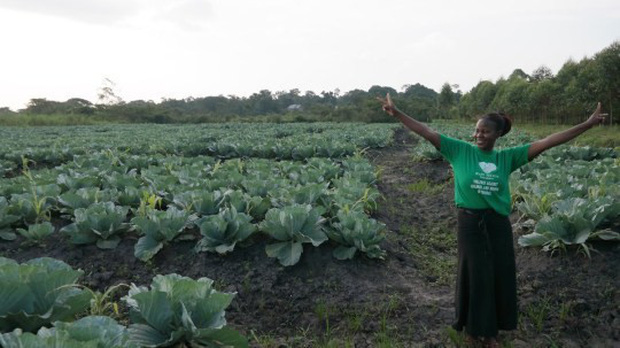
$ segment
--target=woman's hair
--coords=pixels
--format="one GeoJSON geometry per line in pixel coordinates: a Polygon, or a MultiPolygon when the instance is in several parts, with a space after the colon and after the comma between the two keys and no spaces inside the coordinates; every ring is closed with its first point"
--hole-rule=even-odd
{"type": "Polygon", "coordinates": [[[482,120],[489,121],[494,123],[496,130],[500,131],[502,136],[508,133],[511,129],[512,123],[512,119],[507,115],[501,112],[496,112],[492,113],[489,113],[479,118],[482,120]]]}

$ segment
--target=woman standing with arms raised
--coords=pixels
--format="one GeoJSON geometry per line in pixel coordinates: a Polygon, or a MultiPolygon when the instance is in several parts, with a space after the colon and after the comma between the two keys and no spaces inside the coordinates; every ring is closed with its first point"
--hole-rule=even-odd
{"type": "Polygon", "coordinates": [[[513,122],[505,114],[491,113],[483,116],[476,123],[473,135],[474,144],[448,137],[415,120],[398,110],[388,94],[385,99],[379,98],[385,112],[401,121],[405,126],[431,143],[450,163],[454,171],[455,201],[458,211],[457,217],[458,231],[458,263],[456,293],[456,321],[453,326],[458,331],[465,329],[469,344],[481,344],[485,347],[500,347],[497,338],[498,330],[513,330],[517,328],[516,273],[511,224],[508,218],[512,208],[509,181],[510,174],[544,151],[571,140],[604,120],[600,103],[588,120],[567,130],[550,135],[543,139],[519,146],[498,150],[494,148],[496,140],[510,131],[513,122]]]}

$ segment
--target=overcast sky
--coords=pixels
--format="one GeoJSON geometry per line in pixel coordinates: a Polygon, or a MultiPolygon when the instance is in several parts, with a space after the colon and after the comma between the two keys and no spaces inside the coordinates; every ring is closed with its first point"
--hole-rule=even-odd
{"type": "Polygon", "coordinates": [[[0,107],[23,108],[32,97],[63,101],[75,96],[95,102],[105,77],[115,82],[114,91],[126,101],[140,99],[158,102],[162,99],[226,95],[247,96],[262,89],[278,91],[296,88],[318,92],[339,89],[342,93],[357,88],[366,90],[373,85],[390,86],[400,90],[403,85],[420,83],[439,92],[443,83],[458,84],[465,93],[482,80],[495,80],[519,67],[529,74],[543,64],[557,72],[566,60],[591,56],[620,38],[620,0],[518,0],[510,1],[488,0],[381,0],[28,0],[0,0],[0,107]]]}

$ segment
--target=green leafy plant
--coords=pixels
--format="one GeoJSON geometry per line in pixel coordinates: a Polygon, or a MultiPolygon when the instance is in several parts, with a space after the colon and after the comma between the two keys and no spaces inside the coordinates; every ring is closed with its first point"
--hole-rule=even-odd
{"type": "Polygon", "coordinates": [[[217,190],[212,192],[208,191],[192,191],[180,193],[175,195],[173,201],[175,205],[182,209],[193,212],[199,215],[203,216],[217,214],[219,211],[223,201],[224,197],[221,191],[217,190]]]}
{"type": "Polygon", "coordinates": [[[115,293],[121,288],[130,287],[124,283],[120,283],[109,287],[103,292],[95,291],[87,287],[83,287],[90,292],[92,298],[91,298],[89,311],[90,315],[95,316],[101,316],[105,315],[110,316],[119,316],[120,314],[118,304],[113,298],[115,293]]]}
{"type": "Polygon", "coordinates": [[[143,187],[138,187],[128,186],[118,191],[118,195],[117,200],[120,205],[129,206],[133,208],[137,208],[141,207],[142,200],[144,195],[143,192],[149,191],[143,187]]]}
{"type": "Polygon", "coordinates": [[[609,230],[594,231],[597,226],[606,219],[613,219],[620,215],[620,203],[606,197],[590,201],[579,197],[553,202],[552,207],[552,215],[546,215],[537,223],[534,232],[520,237],[518,241],[521,246],[542,246],[544,251],[552,251],[567,245],[580,245],[589,257],[589,248],[586,244],[589,238],[597,238],[605,240],[615,240],[620,241],[620,233],[609,230]]]}
{"type": "Polygon", "coordinates": [[[16,222],[21,218],[16,215],[12,215],[10,212],[10,207],[6,198],[1,196],[0,197],[0,239],[6,240],[10,241],[15,239],[16,235],[10,228],[11,225],[16,222]]]}
{"type": "Polygon", "coordinates": [[[251,196],[253,197],[249,197],[248,208],[248,214],[252,216],[255,220],[259,221],[264,219],[266,212],[272,207],[271,200],[267,197],[255,196],[251,196]]]}
{"type": "Polygon", "coordinates": [[[175,274],[155,276],[149,288],[132,285],[127,296],[123,297],[130,309],[130,316],[132,324],[129,326],[130,340],[140,346],[145,347],[193,346],[218,347],[247,347],[248,343],[246,338],[226,326],[225,310],[233,300],[235,293],[226,293],[217,291],[213,287],[213,280],[206,278],[201,278],[197,280],[175,274]]]}
{"type": "Polygon", "coordinates": [[[55,184],[41,185],[37,186],[33,182],[28,193],[12,194],[10,201],[10,213],[19,217],[25,224],[36,223],[43,221],[49,221],[51,216],[51,210],[55,203],[55,199],[60,193],[60,187],[55,184]]]}
{"type": "Polygon", "coordinates": [[[344,209],[365,211],[370,212],[375,211],[378,207],[378,201],[381,197],[381,195],[377,189],[352,178],[341,178],[333,181],[334,186],[329,195],[329,199],[328,210],[331,216],[335,216],[339,210],[344,209]]]}
{"type": "Polygon", "coordinates": [[[55,321],[72,319],[74,315],[83,311],[89,306],[91,296],[89,292],[78,288],[76,281],[84,273],[80,270],[74,270],[64,262],[50,258],[39,258],[20,264],[10,259],[0,257],[0,331],[7,332],[20,328],[25,331],[32,332],[55,321]]]}
{"type": "Polygon", "coordinates": [[[68,190],[76,190],[80,188],[94,187],[98,187],[101,181],[97,173],[93,172],[94,171],[84,173],[71,170],[67,174],[63,173],[59,174],[57,179],[57,183],[63,187],[68,190]]]}
{"type": "Polygon", "coordinates": [[[18,228],[17,231],[19,234],[26,238],[28,244],[41,244],[45,238],[46,238],[54,232],[54,228],[51,223],[47,221],[39,224],[33,224],[28,226],[28,229],[18,228]]]}
{"type": "Polygon", "coordinates": [[[386,252],[381,249],[379,243],[385,239],[384,231],[387,226],[370,218],[362,212],[341,210],[337,215],[337,221],[331,224],[331,227],[326,230],[328,237],[340,245],[333,252],[334,257],[340,260],[352,259],[358,250],[370,258],[374,258],[383,259],[386,252]]]}
{"type": "Polygon", "coordinates": [[[238,213],[234,207],[222,210],[219,214],[205,217],[200,219],[195,222],[200,229],[201,235],[204,237],[199,241],[195,247],[196,251],[206,251],[215,252],[222,254],[232,251],[237,243],[242,242],[249,238],[256,230],[256,226],[251,223],[252,217],[243,213],[238,213]]]}
{"type": "Polygon", "coordinates": [[[110,201],[115,201],[118,197],[118,191],[115,189],[109,190],[111,189],[102,190],[96,187],[79,188],[78,190],[65,192],[58,196],[58,202],[62,207],[59,212],[66,214],[73,214],[74,211],[79,208],[87,208],[94,203],[110,201]]]}
{"type": "Polygon", "coordinates": [[[146,216],[138,216],[133,218],[131,222],[143,236],[138,241],[135,246],[134,255],[142,261],[148,261],[162,249],[164,245],[174,240],[192,236],[185,236],[182,234],[184,230],[189,223],[193,223],[195,216],[191,216],[188,212],[170,206],[166,211],[162,211],[151,209],[146,209],[146,216]]]}
{"type": "Polygon", "coordinates": [[[127,216],[129,207],[117,206],[111,202],[106,202],[102,203],[95,203],[85,209],[80,207],[74,211],[75,222],[62,228],[60,232],[69,236],[71,243],[76,244],[87,244],[96,243],[99,248],[104,249],[113,249],[120,243],[121,239],[120,234],[128,230],[129,225],[124,222],[127,216]]]}
{"type": "Polygon", "coordinates": [[[328,239],[322,227],[324,220],[321,216],[319,210],[309,205],[300,205],[296,204],[287,207],[270,209],[266,214],[265,219],[260,225],[260,229],[279,242],[266,246],[266,252],[269,257],[276,257],[283,266],[290,266],[298,262],[303,251],[302,243],[310,243],[314,246],[318,246],[328,239]]]}
{"type": "Polygon", "coordinates": [[[280,191],[280,197],[276,198],[279,206],[285,206],[293,204],[318,204],[327,194],[328,183],[318,183],[316,184],[309,184],[302,186],[293,187],[280,191]]]}
{"type": "Polygon", "coordinates": [[[150,212],[156,209],[161,209],[163,200],[163,198],[154,193],[149,192],[148,190],[143,190],[145,191],[141,191],[142,197],[140,200],[138,209],[134,211],[136,216],[146,216],[150,212]]]}
{"type": "Polygon", "coordinates": [[[224,207],[235,208],[238,212],[242,212],[247,213],[250,208],[249,204],[250,196],[240,190],[235,190],[230,189],[222,191],[222,195],[223,197],[222,204],[224,207]]]}
{"type": "Polygon", "coordinates": [[[126,327],[118,324],[114,319],[103,316],[87,316],[73,322],[64,322],[58,321],[53,323],[54,327],[49,329],[44,327],[39,330],[36,335],[28,332],[24,332],[20,329],[16,329],[12,332],[0,335],[0,345],[6,348],[20,348],[24,347],[33,348],[59,347],[68,348],[137,348],[138,346],[129,341],[129,335],[126,327]]]}

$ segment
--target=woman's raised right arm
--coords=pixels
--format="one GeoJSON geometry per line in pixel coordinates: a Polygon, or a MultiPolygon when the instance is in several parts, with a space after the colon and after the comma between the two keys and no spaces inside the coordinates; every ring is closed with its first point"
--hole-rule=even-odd
{"type": "Polygon", "coordinates": [[[382,104],[383,110],[390,115],[398,119],[408,128],[412,131],[421,136],[432,144],[435,148],[440,149],[440,134],[424,124],[414,119],[397,109],[388,93],[385,99],[381,98],[377,98],[382,104]]]}

